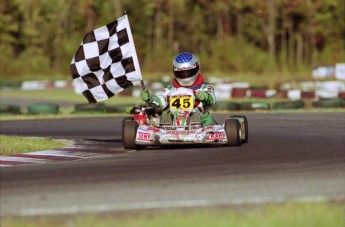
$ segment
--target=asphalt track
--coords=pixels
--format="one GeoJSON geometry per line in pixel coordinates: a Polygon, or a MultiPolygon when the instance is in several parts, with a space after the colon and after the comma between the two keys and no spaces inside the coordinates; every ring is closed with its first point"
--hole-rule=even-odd
{"type": "MultiPolygon", "coordinates": [[[[116,211],[188,207],[267,203],[275,202],[340,200],[344,201],[345,195],[345,113],[318,113],[248,113],[249,127],[249,143],[236,147],[183,147],[155,148],[137,151],[123,149],[121,139],[121,117],[39,120],[4,121],[0,123],[1,134],[62,138],[75,140],[94,152],[109,154],[114,154],[104,158],[100,158],[66,162],[39,164],[1,168],[1,186],[0,211],[2,216],[17,215],[69,214],[83,212],[116,211]]],[[[217,121],[222,122],[227,115],[216,115],[217,121]]]]}

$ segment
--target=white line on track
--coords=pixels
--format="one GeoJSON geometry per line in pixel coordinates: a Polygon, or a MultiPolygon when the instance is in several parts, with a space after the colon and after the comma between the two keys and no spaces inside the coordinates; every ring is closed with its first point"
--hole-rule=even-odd
{"type": "Polygon", "coordinates": [[[279,197],[254,197],[238,198],[228,199],[230,198],[218,199],[185,200],[163,201],[153,201],[138,203],[128,203],[106,204],[97,204],[54,207],[38,208],[30,208],[19,210],[19,215],[25,216],[48,215],[61,215],[74,214],[86,212],[100,212],[119,211],[142,210],[172,208],[190,208],[195,207],[218,206],[229,205],[227,206],[236,205],[263,204],[274,203],[295,202],[299,203],[304,202],[323,202],[331,200],[331,199],[324,196],[313,196],[293,198],[285,197],[281,196],[279,197]]]}
{"type": "Polygon", "coordinates": [[[10,165],[0,164],[0,167],[8,167],[12,165],[10,165]]]}
{"type": "Polygon", "coordinates": [[[96,153],[82,152],[68,151],[50,150],[46,150],[44,151],[30,152],[25,154],[36,155],[46,155],[55,156],[68,157],[87,158],[100,157],[111,156],[111,154],[102,154],[96,153]]]}
{"type": "Polygon", "coordinates": [[[36,163],[41,163],[56,162],[55,160],[39,159],[23,157],[18,157],[2,156],[4,157],[0,157],[0,161],[4,161],[19,162],[36,163]]]}
{"type": "Polygon", "coordinates": [[[112,155],[110,154],[93,153],[87,152],[68,151],[52,150],[46,150],[44,151],[39,151],[26,153],[22,154],[22,157],[20,153],[16,156],[0,156],[0,161],[4,162],[5,163],[0,164],[0,167],[7,167],[15,165],[19,165],[39,163],[49,163],[67,161],[72,161],[70,160],[65,160],[63,159],[59,160],[55,158],[71,158],[84,159],[95,158],[108,157],[112,155]],[[12,162],[14,164],[9,164],[5,162],[12,162]]]}

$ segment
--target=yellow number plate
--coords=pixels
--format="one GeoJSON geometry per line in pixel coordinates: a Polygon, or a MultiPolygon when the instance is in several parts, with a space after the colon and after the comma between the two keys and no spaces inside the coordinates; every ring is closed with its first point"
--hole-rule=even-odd
{"type": "Polygon", "coordinates": [[[193,109],[194,105],[194,101],[192,97],[193,96],[187,95],[181,95],[176,96],[172,96],[170,99],[170,109],[173,110],[189,110],[193,109]]]}

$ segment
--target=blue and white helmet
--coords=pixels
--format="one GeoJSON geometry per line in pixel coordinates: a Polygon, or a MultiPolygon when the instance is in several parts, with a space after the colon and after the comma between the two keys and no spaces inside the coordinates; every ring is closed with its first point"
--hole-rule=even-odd
{"type": "Polygon", "coordinates": [[[194,84],[196,80],[199,73],[199,61],[197,57],[193,54],[188,52],[185,52],[178,54],[175,58],[173,62],[173,69],[174,75],[179,84],[183,86],[190,86],[194,84]]]}

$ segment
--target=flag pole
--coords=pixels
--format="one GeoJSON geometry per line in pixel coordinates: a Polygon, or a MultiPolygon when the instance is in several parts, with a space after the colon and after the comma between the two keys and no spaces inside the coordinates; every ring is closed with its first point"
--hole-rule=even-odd
{"type": "Polygon", "coordinates": [[[141,80],[141,86],[144,91],[145,89],[145,87],[144,80],[141,80]]]}

